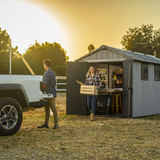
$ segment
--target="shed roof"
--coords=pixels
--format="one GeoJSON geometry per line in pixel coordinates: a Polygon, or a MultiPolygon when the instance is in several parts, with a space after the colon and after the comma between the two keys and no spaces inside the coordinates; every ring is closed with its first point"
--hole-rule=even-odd
{"type": "Polygon", "coordinates": [[[126,59],[136,60],[146,62],[152,63],[156,63],[160,64],[160,59],[154,56],[149,55],[141,53],[135,52],[130,51],[116,48],[108,46],[102,45],[102,46],[91,52],[75,60],[75,61],[79,61],[91,55],[96,53],[101,50],[109,50],[116,53],[124,56],[128,58],[126,59]]]}

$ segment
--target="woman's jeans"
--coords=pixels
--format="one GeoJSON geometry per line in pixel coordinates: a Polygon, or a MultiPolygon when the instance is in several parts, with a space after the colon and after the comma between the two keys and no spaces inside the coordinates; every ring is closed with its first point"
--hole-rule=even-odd
{"type": "Polygon", "coordinates": [[[90,96],[92,95],[87,95],[87,106],[89,110],[90,112],[91,110],[91,113],[95,114],[96,104],[98,96],[96,95],[90,96]]]}

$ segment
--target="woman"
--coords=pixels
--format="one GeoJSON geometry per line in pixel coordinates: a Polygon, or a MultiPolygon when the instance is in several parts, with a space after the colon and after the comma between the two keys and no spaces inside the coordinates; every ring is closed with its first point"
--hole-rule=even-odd
{"type": "MultiPolygon", "coordinates": [[[[97,89],[100,88],[101,80],[100,76],[95,74],[95,70],[93,66],[91,66],[88,71],[86,77],[85,85],[94,86],[96,86],[97,89]]],[[[96,103],[98,96],[96,95],[91,96],[93,95],[87,95],[87,106],[91,114],[90,116],[90,120],[92,121],[94,120],[94,116],[96,107],[96,103]]]]}

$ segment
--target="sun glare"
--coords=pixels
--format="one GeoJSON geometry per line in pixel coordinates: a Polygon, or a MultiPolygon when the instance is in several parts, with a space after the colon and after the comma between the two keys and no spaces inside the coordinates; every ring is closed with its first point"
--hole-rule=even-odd
{"type": "Polygon", "coordinates": [[[24,53],[30,44],[33,44],[36,40],[41,43],[46,42],[44,41],[53,42],[57,42],[61,44],[62,46],[66,43],[65,40],[64,34],[62,29],[54,17],[52,17],[43,10],[40,8],[36,6],[29,3],[17,1],[0,1],[0,26],[3,30],[7,30],[7,31],[10,36],[12,40],[12,45],[15,46],[17,45],[19,49],[20,53],[24,53]]]}

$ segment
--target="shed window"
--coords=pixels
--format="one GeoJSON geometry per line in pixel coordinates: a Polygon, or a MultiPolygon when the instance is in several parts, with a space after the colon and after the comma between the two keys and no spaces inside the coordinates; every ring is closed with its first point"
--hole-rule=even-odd
{"type": "Polygon", "coordinates": [[[148,64],[144,63],[141,63],[141,80],[148,80],[148,64]]]}
{"type": "Polygon", "coordinates": [[[154,67],[154,80],[156,81],[160,81],[160,66],[156,65],[154,67]]]}

